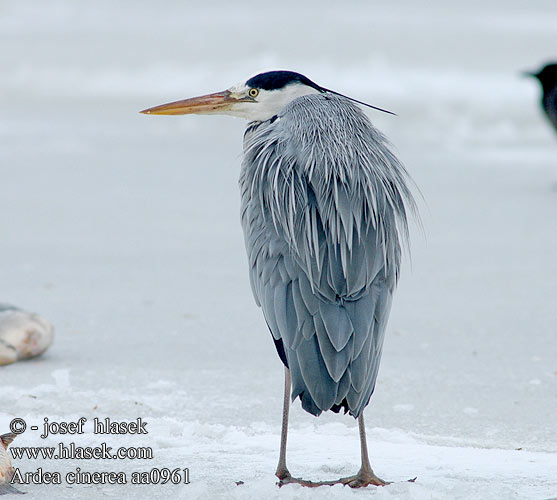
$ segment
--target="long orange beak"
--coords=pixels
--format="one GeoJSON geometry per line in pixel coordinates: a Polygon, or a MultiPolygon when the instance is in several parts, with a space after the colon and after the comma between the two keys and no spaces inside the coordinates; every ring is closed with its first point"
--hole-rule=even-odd
{"type": "Polygon", "coordinates": [[[234,98],[229,90],[223,91],[201,96],[169,103],[150,108],[140,111],[140,113],[146,114],[169,115],[200,114],[208,114],[229,109],[236,103],[241,102],[241,99],[234,98]]]}

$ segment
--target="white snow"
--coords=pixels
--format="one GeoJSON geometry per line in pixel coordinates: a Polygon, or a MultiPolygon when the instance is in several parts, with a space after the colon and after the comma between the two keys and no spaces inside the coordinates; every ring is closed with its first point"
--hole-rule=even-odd
{"type": "MultiPolygon", "coordinates": [[[[26,430],[12,446],[52,446],[73,441],[82,446],[152,446],[153,460],[15,460],[21,471],[50,471],[145,471],[155,467],[190,468],[190,485],[21,485],[28,499],[128,498],[265,499],[346,498],[472,500],[544,500],[557,496],[557,366],[556,362],[557,288],[557,142],[538,107],[539,87],[519,74],[556,57],[555,1],[381,2],[214,2],[50,1],[19,0],[0,6],[0,39],[3,65],[0,74],[0,219],[1,234],[0,300],[40,313],[57,327],[55,343],[43,357],[1,368],[0,434],[16,416],[41,429],[45,416],[51,421],[88,419],[84,435],[39,438],[40,431],[26,430]],[[395,482],[387,487],[355,491],[340,486],[310,490],[291,485],[278,489],[274,473],[278,456],[283,372],[263,319],[251,296],[239,219],[238,175],[244,122],[224,117],[148,117],[137,111],[161,103],[223,89],[259,70],[275,68],[293,69],[330,88],[396,112],[399,118],[369,111],[369,116],[390,138],[421,189],[423,230],[413,224],[411,263],[407,261],[393,307],[377,389],[366,412],[370,455],[376,474],[395,482]],[[148,421],[149,435],[98,436],[91,431],[93,418],[148,421]]],[[[315,420],[295,403],[292,409],[288,453],[290,472],[312,479],[329,479],[356,472],[360,462],[357,428],[352,417],[326,414],[315,420]]]]}

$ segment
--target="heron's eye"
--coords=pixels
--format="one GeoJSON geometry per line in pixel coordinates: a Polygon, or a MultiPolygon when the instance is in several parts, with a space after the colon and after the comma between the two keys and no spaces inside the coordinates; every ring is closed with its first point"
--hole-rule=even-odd
{"type": "Polygon", "coordinates": [[[249,93],[248,91],[249,96],[253,98],[257,97],[259,90],[255,88],[250,88],[249,93]]]}

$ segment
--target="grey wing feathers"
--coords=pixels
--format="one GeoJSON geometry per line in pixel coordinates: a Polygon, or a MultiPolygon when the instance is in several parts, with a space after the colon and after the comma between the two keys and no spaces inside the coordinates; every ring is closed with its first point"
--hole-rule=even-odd
{"type": "Polygon", "coordinates": [[[340,97],[319,94],[301,97],[287,106],[276,120],[249,129],[245,139],[245,154],[240,181],[242,204],[242,220],[250,269],[250,279],[256,301],[261,306],[273,337],[282,341],[293,380],[292,398],[300,397],[303,408],[315,415],[330,409],[337,411],[341,406],[357,417],[367,404],[374,388],[381,355],[383,337],[400,263],[401,241],[407,234],[405,202],[413,209],[413,202],[405,182],[406,172],[387,147],[384,139],[355,105],[340,97]]]}

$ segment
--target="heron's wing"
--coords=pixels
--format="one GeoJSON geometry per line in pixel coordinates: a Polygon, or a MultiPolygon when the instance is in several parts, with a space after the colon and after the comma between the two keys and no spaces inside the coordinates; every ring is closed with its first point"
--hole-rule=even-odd
{"type": "MultiPolygon", "coordinates": [[[[313,415],[344,404],[356,417],[366,405],[373,390],[379,364],[384,331],[388,316],[392,294],[392,286],[388,286],[381,271],[377,273],[377,279],[361,290],[357,298],[342,300],[333,300],[329,298],[335,290],[325,277],[321,284],[313,287],[302,260],[293,255],[285,241],[257,216],[247,220],[255,210],[248,207],[244,212],[244,227],[259,228],[254,231],[246,231],[251,284],[256,300],[263,310],[266,320],[275,339],[283,345],[293,382],[292,397],[300,396],[304,408],[313,415]]],[[[367,264],[360,261],[360,267],[365,268],[367,264]]],[[[326,270],[318,276],[326,276],[326,270]]]]}
{"type": "MultiPolygon", "coordinates": [[[[326,147],[316,151],[315,142],[329,145],[339,140],[327,126],[316,137],[306,136],[299,129],[304,120],[295,114],[282,116],[274,127],[263,127],[248,138],[240,185],[242,189],[242,218],[250,266],[250,277],[255,297],[263,310],[273,336],[283,342],[293,381],[293,397],[300,395],[304,409],[316,414],[344,403],[351,413],[357,416],[366,404],[373,390],[381,353],[382,342],[400,257],[400,248],[395,217],[388,189],[373,183],[379,182],[366,167],[366,159],[351,150],[341,159],[326,147]]],[[[378,155],[388,159],[388,148],[378,155]]]]}

